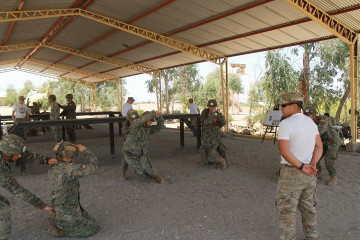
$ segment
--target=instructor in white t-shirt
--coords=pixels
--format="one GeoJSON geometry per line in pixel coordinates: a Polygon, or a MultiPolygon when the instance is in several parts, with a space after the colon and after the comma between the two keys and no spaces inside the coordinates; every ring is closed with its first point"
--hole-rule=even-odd
{"type": "Polygon", "coordinates": [[[188,108],[190,109],[190,114],[200,114],[200,111],[198,107],[194,102],[193,104],[193,98],[191,98],[187,101],[189,102],[188,108]]]}
{"type": "Polygon", "coordinates": [[[317,171],[316,164],[320,159],[322,154],[323,148],[320,136],[316,124],[308,117],[301,112],[303,102],[301,96],[297,93],[287,93],[282,95],[280,103],[282,112],[286,119],[280,122],[278,136],[278,144],[281,155],[281,163],[282,165],[279,176],[276,197],[276,205],[279,217],[280,240],[296,239],[296,214],[297,208],[301,211],[303,230],[306,239],[319,239],[316,204],[317,204],[316,191],[317,171]]]}
{"type": "Polygon", "coordinates": [[[29,119],[29,112],[28,114],[29,108],[25,105],[24,100],[25,100],[24,96],[21,96],[17,99],[19,99],[19,102],[18,103],[13,105],[12,118],[14,122],[16,121],[20,121],[24,120],[29,119]]]}
{"type": "Polygon", "coordinates": [[[133,97],[128,97],[128,98],[127,102],[123,105],[122,112],[122,116],[126,117],[128,111],[132,109],[132,105],[135,100],[133,97]]]}

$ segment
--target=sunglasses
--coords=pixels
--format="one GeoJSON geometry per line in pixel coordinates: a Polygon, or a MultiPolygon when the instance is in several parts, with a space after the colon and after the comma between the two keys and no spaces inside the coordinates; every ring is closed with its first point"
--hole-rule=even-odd
{"type": "Polygon", "coordinates": [[[281,107],[284,108],[290,105],[294,104],[296,103],[288,103],[286,104],[281,104],[281,107]]]}

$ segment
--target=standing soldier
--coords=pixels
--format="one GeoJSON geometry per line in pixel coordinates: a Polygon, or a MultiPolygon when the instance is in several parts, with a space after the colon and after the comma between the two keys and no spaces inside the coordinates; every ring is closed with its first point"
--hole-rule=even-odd
{"type": "MultiPolygon", "coordinates": [[[[326,168],[329,174],[330,178],[327,184],[330,185],[337,185],[337,174],[335,166],[335,162],[338,156],[338,152],[339,148],[343,143],[343,141],[340,137],[337,132],[333,127],[332,123],[332,119],[329,117],[324,115],[320,116],[316,116],[317,113],[314,107],[311,106],[304,109],[304,114],[308,116],[318,125],[318,129],[323,143],[323,153],[322,158],[324,158],[326,168]]],[[[322,178],[323,173],[322,172],[322,168],[319,160],[316,166],[318,170],[318,178],[322,178]]]]}
{"type": "MultiPolygon", "coordinates": [[[[16,122],[25,121],[29,121],[30,119],[29,111],[30,109],[25,104],[25,100],[24,96],[21,96],[18,98],[19,102],[13,106],[12,117],[13,121],[16,122]]],[[[21,134],[24,139],[26,139],[27,131],[27,129],[24,129],[24,130],[21,134]]]]}
{"type": "MultiPolygon", "coordinates": [[[[164,181],[162,177],[158,175],[156,171],[152,167],[151,163],[147,155],[148,151],[148,147],[150,138],[150,134],[153,134],[161,130],[164,125],[164,120],[160,113],[161,112],[150,111],[152,112],[144,112],[140,118],[133,120],[131,124],[124,143],[124,147],[123,151],[124,155],[124,159],[133,169],[135,173],[144,177],[149,178],[152,183],[154,179],[158,183],[163,183],[164,181]],[[153,124],[154,120],[156,123],[153,124]]],[[[122,173],[122,179],[126,179],[125,173],[126,169],[122,173]]]]}
{"type": "MultiPolygon", "coordinates": [[[[24,145],[24,140],[18,136],[11,134],[3,137],[0,141],[0,180],[1,186],[17,197],[29,203],[35,207],[41,209],[48,211],[53,211],[53,208],[45,203],[19,184],[11,171],[10,162],[14,162],[18,159],[22,159],[23,161],[35,164],[53,164],[57,163],[57,160],[52,158],[48,158],[32,152],[26,149],[24,145]]],[[[0,239],[7,239],[10,237],[11,229],[11,221],[10,202],[5,197],[0,195],[0,239]]]]}
{"type": "MultiPolygon", "coordinates": [[[[126,116],[126,120],[123,123],[122,129],[123,139],[124,143],[126,140],[127,134],[128,134],[130,130],[130,126],[133,121],[134,120],[139,118],[140,117],[137,111],[133,110],[129,110],[126,116]]],[[[121,175],[120,179],[122,180],[126,180],[126,172],[128,168],[128,165],[124,158],[123,157],[121,164],[122,169],[121,171],[121,175]]]]}
{"type": "Polygon", "coordinates": [[[52,201],[55,211],[55,215],[51,222],[49,233],[55,236],[66,236],[83,238],[95,235],[99,228],[96,222],[82,207],[80,203],[79,183],[79,179],[95,172],[98,167],[98,162],[96,156],[87,148],[80,144],[75,145],[67,142],[60,142],[55,145],[54,150],[59,163],[50,167],[48,173],[51,189],[52,201]],[[78,151],[83,153],[86,159],[84,164],[75,164],[75,159],[78,155],[78,151]]]}
{"type": "MultiPolygon", "coordinates": [[[[67,94],[66,96],[67,102],[67,106],[64,106],[59,104],[60,108],[64,109],[63,112],[59,115],[67,117],[65,118],[67,119],[76,119],[76,105],[73,101],[73,95],[71,94],[67,94]]],[[[76,137],[74,127],[73,125],[67,125],[66,127],[69,138],[71,143],[75,143],[76,141],[76,137]]]]}
{"type": "Polygon", "coordinates": [[[225,169],[227,166],[225,155],[225,148],[221,141],[221,129],[226,123],[225,117],[221,113],[216,110],[217,104],[216,99],[210,99],[207,104],[207,108],[202,111],[200,119],[202,124],[201,147],[200,146],[201,155],[201,159],[202,163],[213,164],[217,164],[221,169],[225,169]]]}
{"type": "MultiPolygon", "coordinates": [[[[50,120],[59,120],[60,118],[60,107],[58,103],[56,101],[56,96],[54,95],[49,95],[48,99],[51,106],[50,116],[50,120]]],[[[59,126],[51,126],[54,137],[56,143],[61,141],[61,127],[59,126]]]]}

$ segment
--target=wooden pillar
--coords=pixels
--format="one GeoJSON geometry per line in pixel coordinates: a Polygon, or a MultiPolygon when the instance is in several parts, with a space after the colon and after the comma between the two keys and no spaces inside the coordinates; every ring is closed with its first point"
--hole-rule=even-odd
{"type": "Polygon", "coordinates": [[[355,143],[357,139],[357,117],[356,113],[357,107],[357,100],[358,78],[358,40],[353,44],[349,45],[350,49],[350,85],[351,107],[351,134],[352,138],[351,143],[355,143]]]}

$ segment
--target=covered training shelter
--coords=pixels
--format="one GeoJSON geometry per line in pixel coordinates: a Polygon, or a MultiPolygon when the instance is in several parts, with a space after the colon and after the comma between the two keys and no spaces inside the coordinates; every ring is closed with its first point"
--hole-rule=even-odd
{"type": "MultiPolygon", "coordinates": [[[[351,110],[356,109],[357,103],[358,58],[358,34],[360,30],[360,4],[358,0],[140,0],[136,1],[118,0],[13,0],[0,2],[0,62],[0,67],[5,71],[20,70],[50,76],[60,76],[71,82],[88,86],[95,90],[96,84],[105,81],[116,81],[120,93],[121,78],[143,73],[154,75],[157,81],[156,86],[158,110],[161,105],[161,81],[160,70],[190,64],[208,61],[220,66],[221,73],[222,98],[224,115],[228,118],[228,57],[281,48],[335,38],[339,38],[350,45],[351,98],[351,110]]],[[[356,115],[351,113],[352,142],[356,142],[357,128],[356,115]]]]}

